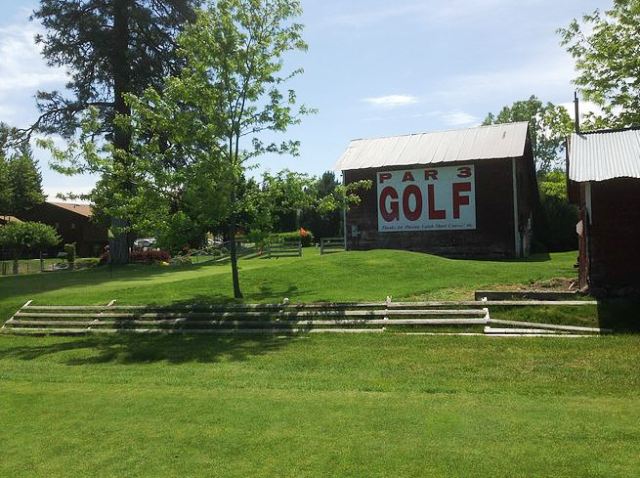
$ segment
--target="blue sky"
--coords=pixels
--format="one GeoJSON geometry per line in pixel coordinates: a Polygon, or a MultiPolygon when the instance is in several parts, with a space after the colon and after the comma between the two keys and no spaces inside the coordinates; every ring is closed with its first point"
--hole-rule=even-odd
{"type": "MultiPolygon", "coordinates": [[[[572,98],[573,61],[560,46],[556,28],[567,25],[570,20],[596,8],[608,8],[612,0],[302,0],[305,11],[303,18],[309,50],[306,54],[294,56],[288,66],[305,68],[305,74],[294,82],[300,101],[320,111],[289,131],[288,136],[302,141],[301,155],[297,157],[265,157],[260,162],[260,168],[275,171],[285,168],[315,174],[331,169],[351,139],[466,127],[479,124],[486,114],[514,101],[535,94],[545,101],[568,103],[572,98]]],[[[2,0],[0,7],[0,120],[23,127],[37,116],[33,97],[37,89],[62,88],[65,71],[47,68],[32,41],[39,27],[27,18],[37,2],[25,0],[2,0]]],[[[52,197],[58,192],[86,192],[94,182],[90,177],[69,178],[49,171],[47,154],[35,151],[43,172],[45,192],[52,197]]]]}

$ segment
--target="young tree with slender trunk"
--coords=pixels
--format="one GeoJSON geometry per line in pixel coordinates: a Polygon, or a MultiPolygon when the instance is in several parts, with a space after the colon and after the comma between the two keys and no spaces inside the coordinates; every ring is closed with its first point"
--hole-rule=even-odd
{"type": "Polygon", "coordinates": [[[226,225],[231,261],[234,298],[242,298],[239,277],[236,244],[238,220],[244,208],[241,191],[246,171],[257,157],[266,153],[297,154],[299,142],[287,140],[280,142],[265,141],[263,133],[283,133],[310,111],[304,107],[296,107],[296,93],[292,90],[282,90],[286,81],[299,74],[301,70],[283,72],[283,58],[292,51],[304,51],[307,47],[301,36],[303,27],[293,20],[302,13],[299,0],[219,0],[210,2],[199,14],[196,22],[186,30],[179,40],[185,65],[180,75],[168,79],[163,90],[150,89],[142,97],[128,96],[132,114],[127,122],[135,137],[148,137],[152,139],[147,145],[133,151],[137,164],[146,164],[147,190],[169,198],[171,202],[178,202],[194,189],[202,191],[202,210],[210,209],[210,219],[226,225]]]}

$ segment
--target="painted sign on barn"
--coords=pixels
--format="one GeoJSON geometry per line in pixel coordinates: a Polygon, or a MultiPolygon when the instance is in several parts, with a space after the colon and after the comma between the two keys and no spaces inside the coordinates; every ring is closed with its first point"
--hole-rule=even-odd
{"type": "Polygon", "coordinates": [[[443,230],[476,230],[475,177],[475,170],[473,165],[462,166],[433,167],[405,170],[400,170],[377,173],[378,232],[384,232],[443,230]]]}

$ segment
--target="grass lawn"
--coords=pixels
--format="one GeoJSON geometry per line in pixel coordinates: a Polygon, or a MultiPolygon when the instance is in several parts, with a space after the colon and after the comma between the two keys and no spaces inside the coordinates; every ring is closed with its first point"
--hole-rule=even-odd
{"type": "Polygon", "coordinates": [[[492,339],[481,337],[411,337],[392,336],[320,336],[291,338],[211,337],[118,337],[54,338],[0,337],[0,443],[3,449],[0,476],[23,477],[85,476],[364,477],[632,477],[640,471],[640,373],[640,336],[623,336],[582,339],[492,339]]]}
{"type": "MultiPolygon", "coordinates": [[[[424,476],[437,477],[631,477],[640,471],[640,335],[626,335],[573,339],[562,338],[520,339],[477,337],[351,336],[239,337],[28,337],[0,336],[0,443],[3,449],[0,476],[146,476],[303,477],[307,476],[386,477],[424,476]]],[[[332,301],[437,298],[472,298],[473,290],[574,276],[575,252],[522,262],[456,261],[406,252],[378,251],[322,256],[307,250],[304,258],[241,261],[241,281],[247,302],[276,302],[287,296],[294,302],[328,300],[332,301]]],[[[113,299],[125,304],[161,304],[230,301],[229,266],[171,268],[139,266],[0,278],[0,319],[6,319],[28,299],[38,304],[104,304],[113,299]]],[[[600,308],[580,307],[544,319],[584,323],[599,320],[600,308]]],[[[507,309],[497,313],[535,318],[536,312],[507,309]]]]}
{"type": "MultiPolygon", "coordinates": [[[[424,254],[396,251],[381,251],[338,253],[322,256],[314,249],[305,249],[303,258],[255,259],[240,261],[240,278],[246,302],[278,302],[288,296],[292,302],[325,301],[350,301],[354,300],[383,301],[390,294],[394,300],[407,299],[472,299],[474,289],[507,284],[525,284],[557,277],[575,277],[575,253],[553,254],[549,257],[535,257],[528,261],[501,262],[452,260],[424,254]]],[[[179,267],[145,266],[129,266],[110,270],[106,267],[85,271],[48,273],[35,276],[11,277],[0,278],[0,318],[7,318],[26,301],[33,299],[35,304],[105,304],[114,298],[124,304],[158,304],[230,301],[232,297],[229,264],[179,267]]]]}

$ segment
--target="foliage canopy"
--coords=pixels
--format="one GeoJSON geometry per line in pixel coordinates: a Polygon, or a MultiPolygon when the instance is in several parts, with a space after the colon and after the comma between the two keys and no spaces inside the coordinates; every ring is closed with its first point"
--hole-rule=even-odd
{"type": "Polygon", "coordinates": [[[582,17],[581,21],[575,19],[566,27],[558,30],[563,44],[576,61],[578,75],[575,82],[586,99],[594,102],[602,108],[602,114],[588,114],[588,128],[628,127],[640,124],[640,63],[638,59],[640,52],[640,0],[614,0],[612,7],[604,12],[597,10],[582,17]]]}
{"type": "Polygon", "coordinates": [[[537,170],[541,172],[547,172],[557,167],[560,162],[566,136],[573,130],[573,121],[564,107],[548,102],[544,103],[533,94],[529,99],[514,102],[511,106],[506,106],[496,115],[489,113],[482,124],[485,125],[523,121],[529,122],[532,145],[537,170]]]}

